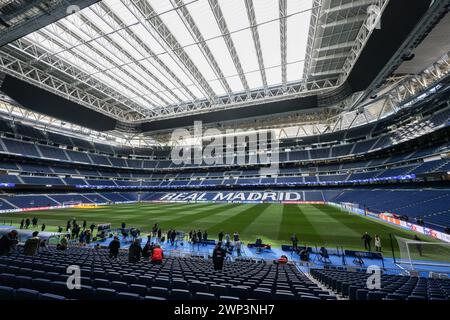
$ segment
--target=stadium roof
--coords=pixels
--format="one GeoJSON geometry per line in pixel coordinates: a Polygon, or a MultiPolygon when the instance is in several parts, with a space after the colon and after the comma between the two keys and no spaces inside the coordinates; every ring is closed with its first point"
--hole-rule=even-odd
{"type": "Polygon", "coordinates": [[[332,89],[339,84],[339,77],[349,71],[355,60],[351,53],[360,48],[357,37],[368,16],[368,6],[375,3],[382,11],[388,0],[350,0],[257,0],[103,0],[4,47],[4,53],[25,62],[32,62],[37,69],[44,70],[62,85],[90,97],[85,102],[121,119],[142,120],[200,109],[227,105],[260,102],[275,96],[280,98],[332,89]]]}
{"type": "MultiPolygon", "coordinates": [[[[7,80],[1,89],[27,108],[67,120],[83,117],[84,125],[95,128],[95,122],[102,122],[97,130],[109,130],[121,124],[123,130],[132,129],[135,123],[141,130],[179,126],[178,120],[181,116],[190,121],[193,116],[210,112],[210,116],[217,120],[233,117],[246,117],[328,106],[369,84],[392,55],[429,6],[427,1],[404,8],[399,2],[383,0],[119,0],[39,1],[26,1],[28,10],[38,16],[45,7],[62,9],[65,3],[67,16],[40,29],[21,26],[27,21],[9,19],[13,26],[0,31],[7,35],[11,27],[17,39],[0,47],[0,70],[26,83],[7,80]],[[388,6],[392,7],[385,23],[392,23],[394,19],[402,19],[395,33],[386,29],[379,31],[378,38],[371,44],[370,65],[361,56],[374,30],[373,12],[378,12],[382,16],[388,6]],[[61,100],[52,99],[48,96],[38,101],[37,97],[46,95],[26,85],[57,95],[61,100]],[[349,85],[345,84],[354,68],[358,74],[349,85]],[[15,30],[31,31],[21,39],[15,30]],[[28,96],[22,101],[16,98],[26,89],[28,96]],[[400,9],[407,14],[403,17],[397,17],[400,9]],[[66,102],[62,111],[62,97],[66,102]],[[356,69],[357,60],[363,60],[356,69]]],[[[0,18],[4,17],[4,6],[0,5],[0,18]]],[[[14,0],[17,9],[23,0],[14,0]]]]}

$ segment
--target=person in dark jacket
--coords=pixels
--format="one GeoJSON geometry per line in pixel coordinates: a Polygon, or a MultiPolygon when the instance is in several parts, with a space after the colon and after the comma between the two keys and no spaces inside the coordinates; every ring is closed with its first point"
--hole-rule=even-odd
{"type": "Polygon", "coordinates": [[[25,219],[23,218],[20,223],[20,229],[23,229],[25,224],[25,219]]]}
{"type": "Polygon", "coordinates": [[[195,232],[192,235],[192,240],[191,238],[192,244],[192,248],[193,250],[195,249],[195,245],[200,241],[197,238],[197,236],[195,232]]]}
{"type": "Polygon", "coordinates": [[[199,229],[197,232],[197,237],[200,241],[201,243],[202,241],[202,233],[199,229]]]}
{"type": "Polygon", "coordinates": [[[11,250],[18,242],[17,237],[18,233],[16,230],[12,230],[12,231],[0,238],[0,256],[9,254],[11,250]]]}
{"type": "Polygon", "coordinates": [[[28,217],[25,221],[25,228],[28,229],[31,223],[30,219],[28,217]]]}
{"type": "Polygon", "coordinates": [[[129,262],[134,263],[139,262],[141,258],[142,250],[139,240],[136,240],[130,245],[129,250],[129,262]]]}
{"type": "Polygon", "coordinates": [[[371,251],[371,244],[372,238],[366,231],[363,236],[361,238],[364,242],[365,249],[369,251],[371,251]]]}
{"type": "Polygon", "coordinates": [[[212,261],[213,259],[214,270],[217,271],[222,270],[223,266],[223,263],[226,256],[226,252],[222,247],[222,243],[220,242],[218,242],[213,252],[212,261]]]}
{"type": "Polygon", "coordinates": [[[69,231],[71,229],[71,225],[72,225],[70,220],[68,220],[66,226],[66,231],[69,231]]]}
{"type": "Polygon", "coordinates": [[[36,227],[38,223],[38,219],[35,215],[35,217],[33,217],[32,222],[33,227],[36,227]]]}
{"type": "Polygon", "coordinates": [[[171,242],[171,245],[173,246],[175,245],[176,235],[177,237],[177,232],[174,230],[172,230],[171,235],[171,240],[170,238],[171,242]]]}
{"type": "Polygon", "coordinates": [[[90,226],[91,234],[94,234],[94,230],[96,226],[93,222],[90,226]]]}
{"type": "Polygon", "coordinates": [[[142,257],[148,259],[151,257],[153,248],[153,243],[150,243],[150,241],[148,241],[142,250],[142,257]]]}
{"type": "Polygon", "coordinates": [[[116,235],[113,240],[110,243],[108,247],[109,247],[109,254],[110,258],[117,258],[118,253],[120,248],[120,242],[118,237],[116,235]]]}
{"type": "Polygon", "coordinates": [[[84,219],[82,226],[83,231],[85,228],[86,230],[87,225],[87,221],[85,220],[84,219]]]}
{"type": "Polygon", "coordinates": [[[203,246],[206,246],[208,241],[208,234],[206,230],[203,232],[203,246]]]}
{"type": "Polygon", "coordinates": [[[292,250],[293,252],[297,252],[298,250],[298,239],[296,235],[297,234],[292,234],[291,238],[292,246],[292,250]]]}
{"type": "Polygon", "coordinates": [[[157,233],[157,242],[159,243],[161,241],[162,235],[162,229],[160,228],[158,228],[157,233]]]}
{"type": "Polygon", "coordinates": [[[41,230],[43,232],[44,232],[46,227],[45,222],[43,225],[42,223],[41,230]]]}
{"type": "Polygon", "coordinates": [[[222,242],[224,234],[222,230],[221,232],[219,232],[218,236],[219,242],[222,242]]]}

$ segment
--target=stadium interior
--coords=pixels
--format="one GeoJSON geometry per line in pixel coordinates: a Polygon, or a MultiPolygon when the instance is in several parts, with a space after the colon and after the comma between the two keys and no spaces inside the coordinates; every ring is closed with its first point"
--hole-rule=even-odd
{"type": "Polygon", "coordinates": [[[450,32],[450,1],[360,0],[13,0],[0,2],[0,300],[359,300],[450,300],[450,32]],[[81,285],[71,290],[67,268],[78,266],[81,285]],[[151,243],[151,256],[132,258],[133,245],[144,248],[151,243]],[[163,249],[165,258],[154,264],[154,244],[163,249]],[[29,240],[39,237],[38,245],[30,255],[29,240]],[[111,255],[111,242],[120,241],[118,253],[111,255]],[[368,279],[379,275],[379,285],[371,286],[368,279]]]}

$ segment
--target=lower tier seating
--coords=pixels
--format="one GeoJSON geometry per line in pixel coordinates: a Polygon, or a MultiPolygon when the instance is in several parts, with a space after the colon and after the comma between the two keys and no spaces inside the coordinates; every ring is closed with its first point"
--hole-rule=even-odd
{"type": "Polygon", "coordinates": [[[0,299],[110,299],[157,300],[204,299],[208,300],[223,299],[284,299],[325,300],[336,299],[335,296],[321,289],[296,268],[293,264],[282,265],[261,263],[247,260],[240,260],[225,263],[222,271],[214,271],[211,261],[196,257],[187,257],[183,258],[171,257],[164,259],[163,265],[151,265],[147,260],[129,264],[126,253],[121,253],[117,259],[111,260],[106,249],[70,248],[63,252],[50,247],[33,257],[25,256],[17,252],[7,257],[0,257],[0,299]],[[68,276],[65,270],[72,265],[79,265],[81,272],[81,290],[68,290],[66,283],[68,276]]]}
{"type": "Polygon", "coordinates": [[[363,272],[352,272],[337,270],[311,269],[311,275],[323,284],[337,293],[352,300],[446,300],[450,299],[450,279],[442,279],[426,278],[396,275],[389,275],[385,274],[381,275],[381,284],[380,289],[370,290],[367,287],[367,279],[371,275],[363,272]]]}

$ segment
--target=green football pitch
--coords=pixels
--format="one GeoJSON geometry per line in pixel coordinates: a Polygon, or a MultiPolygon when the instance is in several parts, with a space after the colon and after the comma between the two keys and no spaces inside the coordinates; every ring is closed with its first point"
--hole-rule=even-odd
{"type": "MultiPolygon", "coordinates": [[[[136,227],[145,232],[149,231],[154,223],[158,223],[164,232],[171,228],[188,232],[192,229],[199,230],[207,230],[210,238],[215,239],[220,231],[232,234],[237,231],[244,242],[254,242],[256,238],[261,238],[263,242],[278,246],[282,244],[289,244],[291,235],[296,232],[301,245],[316,246],[325,246],[331,248],[341,247],[359,250],[364,249],[361,237],[366,230],[373,238],[376,233],[381,237],[385,254],[390,257],[390,241],[389,234],[411,239],[414,233],[405,230],[373,219],[348,213],[327,205],[285,204],[218,204],[210,203],[174,204],[145,204],[102,206],[91,208],[73,208],[23,213],[5,214],[0,215],[0,224],[12,224],[16,226],[23,217],[39,217],[39,226],[44,222],[47,226],[46,231],[55,231],[59,225],[65,228],[68,219],[76,218],[79,222],[86,220],[88,224],[111,223],[113,227],[119,227],[123,221],[130,227],[136,227]]],[[[420,234],[421,239],[425,241],[435,241],[420,234]]],[[[394,247],[397,252],[397,243],[394,247]]]]}

